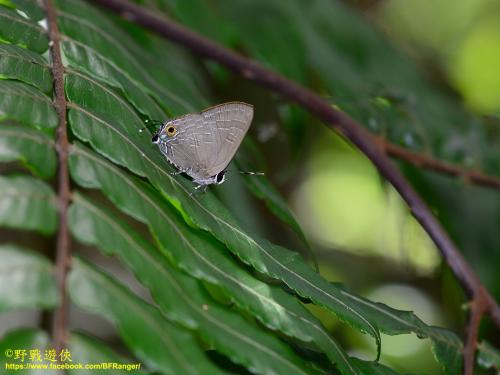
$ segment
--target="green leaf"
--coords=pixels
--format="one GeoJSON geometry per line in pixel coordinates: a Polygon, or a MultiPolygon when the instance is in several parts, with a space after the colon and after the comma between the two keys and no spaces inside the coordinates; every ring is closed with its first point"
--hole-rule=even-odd
{"type": "Polygon", "coordinates": [[[145,115],[148,115],[155,119],[163,119],[167,116],[154,100],[145,92],[145,88],[133,78],[125,71],[108,58],[102,55],[86,45],[66,37],[62,44],[65,55],[70,60],[70,66],[75,66],[81,68],[96,77],[105,82],[121,89],[129,101],[145,115]]]}
{"type": "Polygon", "coordinates": [[[58,122],[56,113],[50,98],[31,86],[20,82],[4,80],[0,80],[0,118],[15,120],[21,123],[43,130],[50,130],[56,128],[58,122]]]}
{"type": "Polygon", "coordinates": [[[19,246],[10,244],[0,245],[0,257],[1,261],[0,270],[0,312],[26,308],[34,308],[48,309],[56,307],[58,303],[58,293],[54,277],[52,273],[53,267],[49,260],[37,253],[19,246]]]}
{"type": "Polygon", "coordinates": [[[487,341],[483,341],[478,344],[478,352],[477,361],[480,367],[487,369],[495,369],[497,372],[500,371],[500,350],[494,347],[487,341]]]}
{"type": "Polygon", "coordinates": [[[233,29],[226,23],[221,22],[220,16],[213,7],[213,3],[209,3],[198,0],[187,0],[183,1],[169,0],[158,0],[157,2],[163,9],[168,10],[168,14],[174,14],[178,16],[183,23],[192,27],[207,37],[228,44],[232,44],[236,35],[236,30],[233,29]],[[217,28],[213,26],[217,24],[217,28]]]}
{"type": "Polygon", "coordinates": [[[429,338],[431,341],[431,347],[434,355],[447,374],[454,374],[459,373],[462,366],[462,343],[458,336],[452,332],[439,327],[428,326],[417,317],[413,312],[409,311],[396,310],[384,304],[371,301],[357,296],[343,289],[343,294],[350,300],[349,305],[369,316],[375,321],[382,332],[391,335],[413,333],[420,338],[429,338]]]}
{"type": "MultiPolygon", "coordinates": [[[[28,358],[26,358],[24,363],[43,364],[40,362],[36,361],[28,361],[29,356],[29,350],[34,349],[38,349],[43,359],[45,348],[49,348],[50,344],[50,340],[49,335],[45,332],[37,329],[29,328],[25,328],[23,329],[19,329],[8,332],[0,341],[0,353],[3,353],[0,357],[0,368],[5,369],[7,364],[24,364],[18,359],[12,359],[15,357],[7,357],[6,353],[11,350],[26,350],[27,352],[28,358]]],[[[14,373],[18,371],[21,373],[31,375],[55,375],[59,374],[55,371],[40,368],[40,369],[11,370],[14,373]]]]}
{"type": "MultiPolygon", "coordinates": [[[[45,349],[52,349],[49,335],[45,332],[37,329],[27,328],[10,331],[0,340],[0,348],[2,355],[0,359],[0,365],[2,369],[6,368],[6,364],[32,364],[42,368],[36,369],[11,370],[11,372],[17,371],[24,374],[34,375],[51,374],[60,374],[60,372],[48,369],[49,362],[44,359],[45,349]],[[26,356],[23,362],[19,359],[14,359],[5,355],[11,350],[26,350],[26,356]],[[31,350],[39,350],[42,361],[29,359],[31,350]]],[[[71,333],[68,346],[73,364],[88,364],[114,363],[123,364],[129,363],[131,361],[119,355],[98,340],[79,333],[71,333]]],[[[69,374],[95,374],[96,370],[85,369],[71,370],[67,370],[69,374]]],[[[130,371],[126,371],[112,370],[114,374],[130,374],[130,371]]],[[[145,371],[137,370],[133,372],[142,375],[148,373],[145,371]]]]}
{"type": "MultiPolygon", "coordinates": [[[[199,283],[187,276],[173,269],[165,257],[130,228],[111,214],[100,208],[79,194],[74,194],[74,202],[70,211],[70,223],[73,233],[80,241],[96,245],[109,255],[117,254],[151,292],[153,297],[167,317],[185,327],[199,332],[205,341],[210,343],[215,349],[229,357],[234,362],[260,373],[281,373],[285,372],[302,373],[301,360],[294,355],[289,348],[272,335],[259,329],[245,320],[235,312],[226,311],[212,302],[199,283]]],[[[267,301],[276,304],[268,296],[267,301]]]]}
{"type": "Polygon", "coordinates": [[[11,79],[16,79],[33,85],[45,93],[49,93],[52,88],[52,75],[45,59],[38,54],[14,45],[0,44],[0,76],[11,79]]]}
{"type": "Polygon", "coordinates": [[[292,18],[289,11],[294,9],[280,1],[251,1],[243,6],[239,2],[230,1],[219,1],[218,7],[225,18],[231,20],[235,26],[237,21],[240,40],[244,40],[244,44],[250,54],[267,66],[280,72],[285,76],[298,82],[304,82],[306,78],[306,49],[304,45],[304,40],[293,17],[292,18]]]}
{"type": "MultiPolygon", "coordinates": [[[[214,241],[208,236],[191,229],[179,220],[176,213],[154,195],[150,189],[133,177],[120,171],[111,164],[81,147],[75,146],[70,157],[70,167],[73,178],[84,187],[99,188],[120,208],[137,219],[148,224],[168,257],[173,259],[179,267],[194,276],[223,287],[227,294],[237,305],[251,313],[267,326],[274,329],[279,329],[286,334],[304,341],[313,341],[335,362],[348,373],[350,371],[346,355],[334,340],[327,334],[318,321],[293,298],[278,288],[267,285],[243,271],[224,254],[224,249],[216,247],[214,241]],[[203,252],[196,250],[203,248],[203,252]]],[[[140,260],[126,262],[135,266],[140,260]]],[[[81,227],[74,222],[72,228],[81,227]]]]}
{"type": "Polygon", "coordinates": [[[72,299],[76,304],[85,309],[103,316],[115,323],[124,341],[137,357],[143,361],[149,367],[164,374],[214,374],[221,373],[205,356],[192,334],[167,322],[163,316],[156,308],[137,297],[130,291],[109,276],[97,270],[89,264],[79,259],[74,259],[68,281],[68,290],[72,299]]]}
{"type": "Polygon", "coordinates": [[[54,146],[54,141],[45,134],[40,131],[20,126],[13,126],[0,124],[0,162],[7,162],[17,160],[21,161],[30,171],[43,178],[50,178],[54,176],[56,169],[56,156],[54,146]]]}
{"type": "Polygon", "coordinates": [[[158,0],[170,10],[169,15],[174,14],[186,25],[204,35],[232,46],[238,43],[242,43],[251,55],[265,64],[278,70],[288,77],[300,82],[304,81],[306,74],[305,60],[306,55],[301,36],[287,11],[290,7],[288,3],[268,1],[263,2],[259,1],[246,2],[222,1],[207,2],[202,0],[158,0]]]}
{"type": "MultiPolygon", "coordinates": [[[[125,369],[122,370],[116,369],[111,370],[113,374],[121,375],[130,374],[131,371],[136,374],[143,375],[149,373],[141,368],[143,368],[142,363],[138,362],[134,362],[129,359],[122,356],[117,353],[102,342],[97,339],[81,333],[71,333],[69,341],[69,348],[73,362],[79,364],[91,364],[110,363],[121,365],[141,365],[140,369],[129,370],[125,369]]],[[[95,369],[84,369],[67,370],[69,374],[91,375],[96,373],[95,369]]]]}
{"type": "Polygon", "coordinates": [[[353,361],[359,371],[360,374],[367,375],[398,375],[398,372],[395,371],[377,362],[370,362],[357,359],[353,359],[353,361]]]}
{"type": "Polygon", "coordinates": [[[181,211],[186,219],[211,232],[245,262],[250,264],[261,272],[282,280],[301,295],[327,307],[341,318],[373,336],[380,342],[378,330],[374,323],[346,304],[345,299],[338,289],[312,270],[300,259],[299,255],[281,247],[273,245],[265,240],[257,240],[243,231],[220,203],[209,193],[198,196],[191,195],[192,183],[180,177],[174,177],[169,173],[173,170],[159,152],[152,147],[149,138],[138,132],[143,124],[131,107],[122,99],[104,86],[80,73],[73,73],[66,76],[66,90],[68,98],[72,101],[68,115],[69,121],[75,135],[91,143],[96,149],[114,162],[124,166],[140,176],[145,176],[177,207],[183,207],[181,211]],[[80,103],[106,115],[98,116],[73,103],[80,103]],[[117,124],[107,118],[122,118],[117,124]],[[124,112],[129,116],[123,117],[124,112]]]}
{"type": "MultiPolygon", "coordinates": [[[[69,52],[71,63],[103,78],[107,81],[124,90],[133,103],[141,103],[146,99],[137,99],[142,95],[130,91],[135,87],[153,96],[174,115],[179,115],[189,112],[193,112],[196,108],[190,101],[201,102],[195,94],[186,92],[187,82],[191,79],[183,72],[182,65],[186,64],[182,60],[174,67],[162,66],[161,75],[153,74],[156,68],[149,63],[147,70],[141,60],[148,57],[149,51],[141,49],[141,58],[136,57],[133,51],[139,49],[135,42],[122,30],[115,25],[108,19],[87,4],[73,0],[64,0],[57,3],[62,10],[59,14],[59,23],[61,30],[65,36],[64,49],[69,52]],[[95,62],[87,57],[96,58],[95,62]],[[181,76],[183,81],[179,82],[180,78],[175,76],[181,76]],[[170,74],[170,72],[175,70],[176,74],[170,74]],[[112,74],[104,75],[105,71],[112,74]],[[77,44],[80,48],[76,49],[77,44]]],[[[164,63],[176,58],[177,50],[170,45],[166,45],[170,54],[164,63]]],[[[159,116],[156,110],[150,116],[159,116]]],[[[150,117],[156,120],[163,120],[163,118],[150,117]]],[[[139,107],[145,112],[148,108],[139,107]]],[[[159,58],[154,55],[155,61],[159,58]]]]}
{"type": "Polygon", "coordinates": [[[417,329],[413,330],[420,338],[427,337],[431,340],[431,348],[434,355],[437,360],[442,366],[446,374],[455,374],[460,373],[462,369],[463,359],[462,351],[463,349],[463,344],[456,334],[443,328],[431,326],[422,326],[420,334],[417,329]]]}
{"type": "Polygon", "coordinates": [[[41,26],[22,16],[17,12],[2,6],[0,6],[0,37],[4,40],[18,45],[39,53],[45,52],[48,48],[48,38],[46,32],[41,26]]]}
{"type": "Polygon", "coordinates": [[[11,177],[0,176],[0,225],[15,228],[30,230],[36,230],[45,235],[54,234],[57,228],[57,224],[58,220],[57,216],[56,199],[52,189],[45,183],[32,177],[22,176],[9,176],[11,177]]]}
{"type": "Polygon", "coordinates": [[[35,21],[40,21],[46,16],[42,8],[40,8],[39,3],[35,0],[8,0],[14,4],[17,9],[27,14],[29,18],[35,21]]]}

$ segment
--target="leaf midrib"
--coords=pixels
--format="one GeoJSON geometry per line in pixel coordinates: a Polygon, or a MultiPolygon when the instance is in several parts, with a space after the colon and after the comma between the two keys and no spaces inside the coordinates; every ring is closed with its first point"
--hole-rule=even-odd
{"type": "Polygon", "coordinates": [[[0,201],[1,201],[5,198],[25,198],[42,201],[46,201],[49,203],[53,203],[54,199],[53,200],[54,196],[49,194],[44,195],[42,194],[32,194],[27,192],[9,191],[2,191],[3,185],[2,187],[0,184],[0,190],[2,193],[0,197],[0,201]]]}
{"type": "MultiPolygon", "coordinates": [[[[21,270],[22,271],[24,272],[29,271],[52,271],[52,266],[47,264],[33,263],[34,262],[30,263],[13,265],[11,264],[4,267],[0,266],[0,273],[3,273],[4,271],[8,271],[9,273],[21,270]]],[[[27,281],[23,278],[23,282],[27,281]]],[[[7,276],[10,278],[11,275],[7,276]]],[[[44,276],[46,275],[41,275],[44,276]]],[[[0,278],[2,277],[1,275],[0,278]]]]}
{"type": "Polygon", "coordinates": [[[11,87],[8,87],[10,88],[6,90],[2,90],[0,87],[0,92],[6,94],[12,95],[14,96],[18,96],[30,98],[38,101],[45,102],[51,105],[53,104],[49,99],[40,94],[39,96],[33,95],[26,93],[18,91],[17,91],[11,87]]]}
{"type": "MultiPolygon", "coordinates": [[[[366,300],[345,292],[346,291],[341,290],[341,293],[351,299],[368,306],[388,316],[392,319],[408,327],[414,327],[406,321],[400,318],[396,315],[392,314],[386,310],[378,307],[376,303],[371,303],[371,301],[366,300]]],[[[449,340],[446,336],[441,335],[430,327],[431,334],[429,334],[429,331],[423,331],[417,327],[411,329],[412,332],[425,334],[426,337],[433,338],[439,341],[444,343],[448,346],[458,349],[461,347],[456,346],[457,342],[449,340]]]]}
{"type": "Polygon", "coordinates": [[[16,55],[8,52],[4,50],[0,49],[0,55],[10,57],[18,60],[22,60],[48,69],[49,65],[36,60],[22,54],[16,55]]]}
{"type": "Polygon", "coordinates": [[[55,142],[49,138],[45,139],[44,138],[35,136],[35,135],[20,131],[14,130],[7,130],[0,128],[0,134],[8,136],[14,136],[18,138],[24,138],[29,139],[36,142],[40,144],[45,144],[52,147],[55,145],[55,142]]]}

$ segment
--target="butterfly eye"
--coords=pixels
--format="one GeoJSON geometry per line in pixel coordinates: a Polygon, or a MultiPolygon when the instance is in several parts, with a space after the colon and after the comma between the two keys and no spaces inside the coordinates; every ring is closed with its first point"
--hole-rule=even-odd
{"type": "Polygon", "coordinates": [[[153,143],[157,143],[159,138],[157,134],[155,134],[152,138],[151,140],[153,143]]]}
{"type": "Polygon", "coordinates": [[[177,132],[176,127],[172,125],[169,125],[165,130],[166,134],[170,137],[173,137],[177,132]]]}

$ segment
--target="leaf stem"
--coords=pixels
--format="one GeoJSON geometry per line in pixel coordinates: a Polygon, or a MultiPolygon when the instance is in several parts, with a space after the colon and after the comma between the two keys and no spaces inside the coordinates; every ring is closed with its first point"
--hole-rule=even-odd
{"type": "Polygon", "coordinates": [[[440,162],[386,143],[381,143],[379,139],[344,113],[335,109],[317,94],[241,55],[218,44],[167,18],[158,15],[124,0],[92,0],[92,1],[117,13],[123,17],[152,31],[192,51],[202,57],[216,62],[230,70],[285,97],[299,105],[321,120],[330,128],[339,132],[348,139],[364,153],[399,193],[409,207],[414,216],[430,236],[470,299],[479,306],[474,311],[474,317],[469,324],[467,343],[467,363],[466,374],[472,374],[474,350],[470,356],[470,347],[476,348],[477,332],[475,325],[479,324],[483,312],[488,312],[496,326],[500,329],[500,308],[481,282],[459,250],[427,206],[410,184],[395,166],[387,155],[397,156],[414,164],[427,167],[447,174],[466,176],[472,181],[493,187],[500,186],[499,182],[483,178],[482,174],[467,172],[457,167],[440,162]]]}
{"type": "Polygon", "coordinates": [[[52,326],[52,335],[54,348],[59,351],[66,345],[68,334],[68,324],[69,300],[66,289],[66,279],[70,265],[70,240],[68,228],[67,212],[71,196],[68,168],[68,160],[69,144],[67,134],[67,125],[66,112],[67,104],[64,89],[64,67],[62,62],[60,44],[60,34],[58,28],[56,10],[52,0],[44,0],[45,9],[48,23],[48,33],[50,40],[50,51],[52,62],[52,70],[54,82],[54,103],[58,117],[58,122],[56,146],[59,164],[58,175],[58,194],[59,224],[56,249],[56,277],[60,298],[60,305],[54,312],[52,326]]]}

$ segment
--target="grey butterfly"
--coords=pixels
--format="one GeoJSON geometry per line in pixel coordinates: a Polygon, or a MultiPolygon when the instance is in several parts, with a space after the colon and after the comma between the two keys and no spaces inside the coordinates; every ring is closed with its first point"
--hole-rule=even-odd
{"type": "Polygon", "coordinates": [[[198,187],[205,187],[211,184],[220,184],[224,182],[226,169],[233,158],[250,126],[253,116],[253,106],[242,102],[228,102],[206,109],[199,113],[189,114],[164,122],[152,138],[152,142],[158,145],[159,149],[174,166],[178,169],[180,173],[184,173],[191,177],[198,187]]]}

